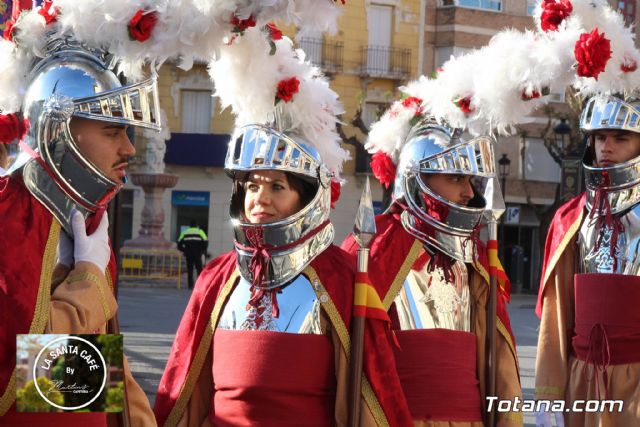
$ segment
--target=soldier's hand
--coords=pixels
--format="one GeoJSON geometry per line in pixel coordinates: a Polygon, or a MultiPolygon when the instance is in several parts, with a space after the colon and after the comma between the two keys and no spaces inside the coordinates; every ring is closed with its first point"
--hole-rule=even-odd
{"type": "Polygon", "coordinates": [[[57,250],[57,263],[69,267],[74,263],[74,246],[72,241],[65,232],[61,229],[57,250]]]}
{"type": "Polygon", "coordinates": [[[86,231],[85,219],[79,211],[74,211],[71,222],[74,235],[74,256],[76,264],[79,262],[89,262],[95,265],[103,272],[106,268],[110,259],[110,250],[108,242],[108,215],[103,215],[97,229],[88,237],[86,231]]]}

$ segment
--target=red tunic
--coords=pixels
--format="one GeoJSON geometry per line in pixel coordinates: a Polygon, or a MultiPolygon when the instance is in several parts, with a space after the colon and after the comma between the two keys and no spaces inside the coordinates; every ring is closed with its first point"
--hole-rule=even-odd
{"type": "Polygon", "coordinates": [[[542,314],[543,297],[547,281],[561,255],[561,250],[565,250],[563,244],[572,238],[577,229],[570,233],[571,228],[581,219],[583,212],[586,199],[585,192],[561,206],[556,213],[550,226],[545,244],[542,273],[536,309],[536,313],[540,318],[542,314]]]}
{"type": "MultiPolygon", "coordinates": [[[[397,353],[397,366],[403,385],[405,396],[415,419],[436,419],[446,421],[473,421],[482,419],[481,410],[483,406],[478,388],[477,359],[469,359],[471,355],[477,356],[476,342],[467,341],[466,355],[459,354],[459,359],[454,359],[453,347],[462,345],[469,337],[457,336],[455,331],[443,330],[439,332],[411,331],[396,331],[399,340],[412,338],[412,345],[401,345],[402,351],[397,353]],[[437,390],[452,396],[460,396],[460,401],[447,403],[437,395],[430,394],[429,389],[437,390]],[[461,371],[453,376],[449,374],[445,380],[438,368],[448,369],[454,367],[461,371]],[[432,340],[442,339],[445,348],[433,345],[432,340]],[[433,362],[428,366],[420,361],[426,358],[433,362]],[[411,378],[411,372],[419,372],[418,376],[411,378]],[[426,348],[438,350],[428,352],[426,348]],[[433,388],[434,381],[438,384],[433,388]],[[456,375],[460,381],[455,381],[456,375]]],[[[376,217],[377,234],[370,248],[369,275],[372,283],[383,300],[383,304],[389,311],[409,271],[415,265],[425,262],[425,256],[418,258],[423,245],[403,228],[398,214],[384,214],[376,217]]],[[[498,330],[513,350],[515,364],[515,342],[511,329],[505,303],[506,296],[500,293],[497,302],[498,326],[498,330]]],[[[357,244],[351,235],[343,243],[342,248],[355,256],[357,244]]],[[[488,265],[485,248],[479,247],[480,261],[478,267],[488,271],[488,265]]]]}
{"type": "MultiPolygon", "coordinates": [[[[159,386],[154,409],[159,426],[175,425],[183,415],[186,404],[191,396],[195,381],[203,368],[202,364],[209,349],[211,340],[220,332],[216,328],[218,317],[226,299],[236,284],[236,255],[234,251],[221,256],[209,263],[198,279],[191,299],[178,329],[165,371],[159,386]]],[[[364,353],[364,372],[375,396],[364,397],[370,408],[380,407],[383,416],[391,426],[405,426],[411,424],[411,416],[405,403],[396,399],[401,393],[401,386],[395,370],[393,351],[387,338],[386,323],[368,318],[365,332],[364,353]]],[[[334,308],[328,315],[334,328],[338,331],[348,331],[353,300],[353,286],[355,274],[352,265],[347,263],[348,255],[333,245],[313,259],[310,265],[327,294],[334,308]]],[[[347,336],[341,343],[345,352],[349,356],[347,336]]],[[[249,422],[251,415],[245,412],[245,423],[249,422]]],[[[240,379],[226,380],[238,384],[240,379]]],[[[323,383],[312,385],[322,388],[323,383]]],[[[218,378],[212,379],[216,385],[218,378]]],[[[249,403],[252,407],[258,403],[249,403]]],[[[255,384],[256,378],[250,381],[255,384]]]]}
{"type": "MultiPolygon", "coordinates": [[[[102,413],[53,414],[45,413],[15,413],[15,387],[9,387],[15,366],[16,348],[16,335],[32,333],[37,334],[43,333],[49,317],[50,288],[54,266],[45,264],[46,260],[53,259],[54,264],[57,242],[50,240],[50,231],[54,219],[51,213],[29,193],[20,175],[0,178],[0,221],[2,228],[0,236],[0,326],[0,395],[0,414],[10,413],[0,417],[0,425],[33,426],[45,425],[50,426],[68,426],[70,422],[94,426],[106,425],[106,416],[102,413]]],[[[113,253],[108,269],[114,278],[116,270],[113,253]]]]}

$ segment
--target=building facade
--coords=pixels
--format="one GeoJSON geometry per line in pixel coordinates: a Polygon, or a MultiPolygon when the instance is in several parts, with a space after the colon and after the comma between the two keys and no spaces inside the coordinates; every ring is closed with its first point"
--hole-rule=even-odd
{"type": "MultiPolygon", "coordinates": [[[[420,34],[423,28],[420,1],[381,0],[377,1],[348,1],[338,21],[338,32],[333,35],[310,34],[296,40],[297,45],[305,51],[307,59],[319,66],[330,79],[332,88],[339,94],[345,110],[342,129],[346,147],[351,153],[352,160],[345,165],[341,196],[331,217],[336,230],[336,243],[340,243],[351,231],[364,181],[369,175],[368,160],[361,145],[365,138],[364,129],[348,124],[355,117],[360,117],[367,125],[395,98],[397,87],[419,76],[421,68],[420,34]]],[[[187,73],[173,64],[165,64],[159,72],[160,103],[166,114],[171,134],[165,157],[166,172],[180,176],[177,185],[165,191],[163,198],[165,238],[175,241],[184,227],[193,219],[209,236],[209,256],[214,257],[233,248],[233,236],[228,213],[232,183],[223,170],[226,148],[234,126],[230,111],[222,111],[204,64],[196,64],[187,73]]],[[[144,202],[144,191],[129,182],[118,198],[119,245],[138,234],[144,202]]],[[[135,140],[137,154],[132,163],[131,172],[144,171],[146,142],[143,135],[137,133],[135,140]]],[[[374,199],[378,205],[382,197],[382,190],[374,178],[371,182],[374,199]]],[[[295,28],[282,27],[285,33],[295,39],[295,28]]]]}

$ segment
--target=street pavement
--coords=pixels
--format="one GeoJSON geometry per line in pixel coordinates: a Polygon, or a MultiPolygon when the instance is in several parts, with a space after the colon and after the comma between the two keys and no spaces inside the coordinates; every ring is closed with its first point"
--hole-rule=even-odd
{"type": "MultiPolygon", "coordinates": [[[[158,384],[166,363],[177,327],[188,302],[191,291],[184,289],[179,290],[175,289],[140,287],[131,288],[121,287],[118,295],[120,324],[125,343],[125,351],[135,378],[142,387],[153,405],[158,384]]],[[[513,295],[509,310],[512,328],[516,337],[524,399],[533,399],[535,358],[539,321],[534,312],[536,297],[532,295],[513,295]]],[[[525,414],[525,426],[535,426],[532,414],[525,414]]]]}

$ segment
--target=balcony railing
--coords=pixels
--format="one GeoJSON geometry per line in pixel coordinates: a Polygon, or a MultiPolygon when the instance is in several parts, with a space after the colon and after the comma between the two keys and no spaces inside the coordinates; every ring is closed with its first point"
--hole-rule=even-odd
{"type": "Polygon", "coordinates": [[[298,44],[300,48],[304,50],[306,54],[306,59],[310,61],[315,65],[323,70],[325,73],[330,74],[341,72],[343,68],[343,43],[338,41],[334,42],[325,41],[320,38],[306,37],[308,38],[301,38],[298,44]]]}
{"type": "Polygon", "coordinates": [[[387,78],[401,80],[405,80],[410,76],[411,58],[411,50],[407,48],[401,48],[369,45],[361,47],[361,67],[360,72],[361,76],[387,78]]]}

